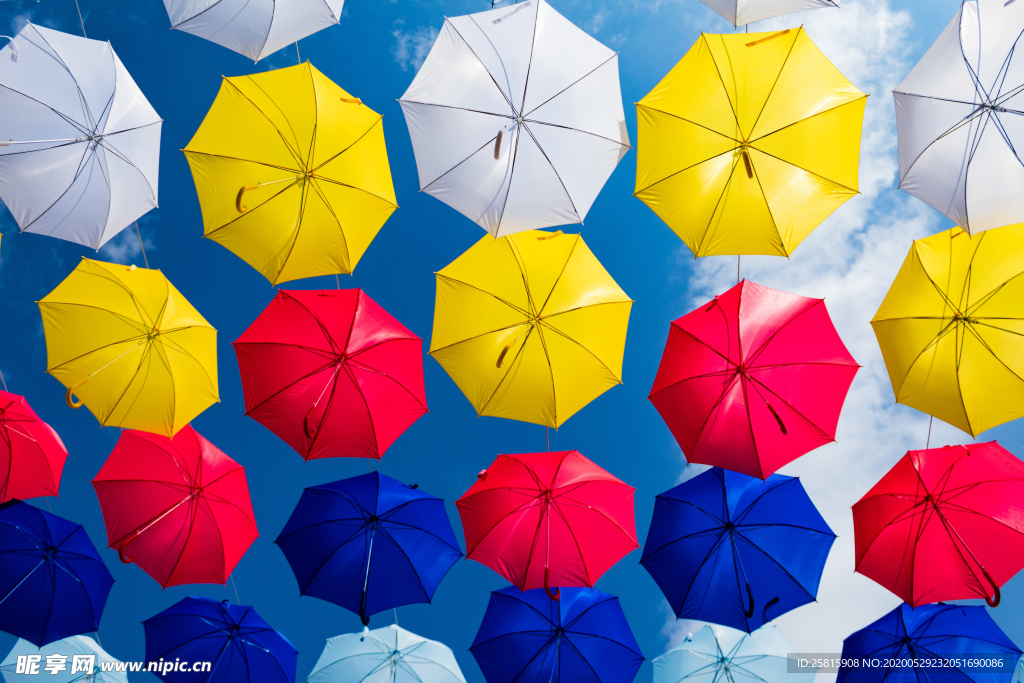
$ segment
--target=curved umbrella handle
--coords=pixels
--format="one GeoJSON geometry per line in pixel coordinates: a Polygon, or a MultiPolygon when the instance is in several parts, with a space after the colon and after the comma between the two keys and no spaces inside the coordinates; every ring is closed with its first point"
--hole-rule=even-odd
{"type": "Polygon", "coordinates": [[[306,435],[309,439],[314,439],[318,431],[315,429],[311,429],[309,421],[313,414],[316,408],[316,404],[310,408],[310,409],[305,416],[303,422],[304,431],[306,435]]]}
{"type": "Polygon", "coordinates": [[[125,553],[125,549],[128,544],[138,537],[139,533],[138,531],[132,533],[129,537],[120,544],[118,548],[118,553],[120,561],[125,564],[132,564],[134,557],[126,557],[125,553]]]}
{"type": "Polygon", "coordinates": [[[560,600],[560,589],[556,588],[553,593],[549,586],[549,568],[545,567],[545,576],[544,589],[548,596],[552,601],[556,601],[560,600]]]}
{"type": "Polygon", "coordinates": [[[717,294],[714,298],[705,309],[705,313],[709,312],[719,303],[718,299],[720,298],[717,294]]]}
{"type": "Polygon", "coordinates": [[[500,368],[508,352],[513,347],[515,342],[513,342],[506,345],[500,353],[496,363],[496,367],[500,368]]]}
{"type": "Polygon", "coordinates": [[[562,230],[558,230],[558,231],[537,237],[538,241],[550,240],[563,235],[564,234],[562,230]]]}
{"type": "Polygon", "coordinates": [[[503,135],[503,130],[499,130],[498,134],[497,134],[493,153],[495,160],[499,160],[500,156],[500,147],[503,135]]]}
{"type": "Polygon", "coordinates": [[[66,389],[65,401],[70,408],[75,409],[82,407],[85,404],[79,400],[75,400],[74,393],[77,389],[89,379],[89,376],[87,376],[66,389]]]}
{"type": "Polygon", "coordinates": [[[748,179],[752,179],[754,176],[751,160],[748,151],[744,148],[742,151],[742,156],[744,163],[746,174],[748,179]]]}
{"type": "Polygon", "coordinates": [[[368,626],[370,622],[370,618],[366,614],[366,605],[367,595],[364,590],[361,597],[359,609],[359,616],[364,627],[368,626]]]}
{"type": "Polygon", "coordinates": [[[762,611],[762,619],[765,623],[771,620],[767,617],[767,612],[769,608],[770,608],[779,602],[779,597],[774,597],[765,605],[762,611]]]}
{"type": "Polygon", "coordinates": [[[244,186],[237,192],[235,205],[238,213],[243,213],[247,211],[249,207],[242,205],[243,196],[245,192],[257,189],[260,185],[257,183],[256,185],[244,186]]]}
{"type": "Polygon", "coordinates": [[[362,104],[361,99],[359,98],[350,98],[340,97],[340,100],[345,103],[362,104]]]}
{"type": "Polygon", "coordinates": [[[991,607],[997,607],[1001,601],[1001,591],[998,585],[984,568],[982,568],[983,575],[990,583],[994,590],[994,596],[990,598],[986,593],[985,597],[986,603],[991,607]]]}
{"type": "Polygon", "coordinates": [[[749,608],[744,613],[746,618],[749,619],[753,617],[755,606],[755,601],[753,593],[750,585],[748,581],[745,586],[749,601],[749,608]]]}
{"type": "Polygon", "coordinates": [[[10,36],[4,35],[0,35],[0,39],[6,39],[9,41],[9,45],[11,49],[11,61],[17,63],[19,58],[19,50],[14,38],[10,36]]]}
{"type": "Polygon", "coordinates": [[[770,403],[766,403],[769,410],[777,422],[781,431],[783,435],[788,435],[787,429],[782,419],[778,413],[775,409],[770,403]]]}

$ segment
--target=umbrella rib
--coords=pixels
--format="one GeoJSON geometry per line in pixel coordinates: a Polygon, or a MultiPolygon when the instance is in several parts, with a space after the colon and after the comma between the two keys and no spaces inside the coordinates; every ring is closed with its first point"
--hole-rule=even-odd
{"type": "MultiPolygon", "coordinates": [[[[483,61],[477,54],[470,44],[462,35],[452,22],[446,18],[446,25],[450,26],[454,32],[470,51],[480,64],[512,111],[515,115],[516,110],[510,99],[501,88],[497,81],[487,68],[483,61]]],[[[536,22],[535,24],[535,32],[536,30],[536,22]]]]}
{"type": "MultiPolygon", "coordinates": [[[[816,596],[812,595],[803,585],[798,579],[791,574],[789,570],[785,567],[773,557],[750,540],[741,534],[739,534],[741,539],[768,559],[780,569],[812,600],[816,600],[816,596]]],[[[833,540],[836,538],[832,536],[833,540]]]]}
{"type": "Polygon", "coordinates": [[[378,118],[368,126],[366,130],[355,140],[336,154],[331,156],[315,167],[310,170],[314,173],[347,152],[364,139],[378,124],[382,126],[382,116],[378,115],[378,118]]]}
{"type": "Polygon", "coordinates": [[[483,149],[491,145],[496,139],[498,135],[495,135],[464,159],[456,164],[446,171],[438,176],[427,184],[420,188],[420,191],[427,191],[428,188],[454,170],[470,159],[483,149]]]}
{"type": "MultiPolygon", "coordinates": [[[[477,412],[481,414],[488,407],[512,372],[514,368],[519,369],[516,362],[520,359],[525,351],[526,345],[535,327],[529,326],[526,331],[523,343],[515,355],[508,364],[508,368],[500,380],[496,385],[490,397],[483,404],[481,410],[477,412]]],[[[509,382],[510,384],[514,379],[514,374],[513,377],[509,382]]]]}
{"type": "MultiPolygon", "coordinates": [[[[500,236],[501,229],[501,225],[511,190],[512,181],[514,180],[514,174],[515,164],[517,159],[519,142],[522,136],[521,129],[515,137],[512,143],[511,162],[509,165],[508,180],[505,197],[502,203],[501,211],[495,231],[495,237],[500,236]]],[[[519,128],[525,128],[525,124],[519,124],[519,128]]],[[[509,241],[510,249],[513,244],[509,241]]],[[[495,139],[498,139],[496,134],[495,139]]]]}
{"type": "Polygon", "coordinates": [[[65,197],[81,176],[84,169],[86,160],[90,153],[90,151],[87,144],[84,150],[77,169],[73,178],[66,189],[48,206],[22,228],[23,232],[27,230],[45,215],[65,197]]]}
{"type": "Polygon", "coordinates": [[[835,441],[835,437],[830,437],[826,432],[787,400],[775,392],[764,383],[754,377],[749,377],[751,383],[759,397],[767,403],[757,385],[764,389],[768,393],[775,397],[785,405],[795,412],[799,416],[818,431],[823,436],[829,439],[829,441],[835,441]]]}
{"type": "Polygon", "coordinates": [[[254,206],[246,212],[235,217],[223,224],[205,233],[203,237],[209,237],[235,224],[243,218],[252,214],[257,210],[266,205],[287,191],[297,186],[301,187],[302,183],[295,177],[290,184],[286,185],[272,196],[266,200],[254,206]]]}
{"type": "MultiPolygon", "coordinates": [[[[597,356],[594,352],[589,349],[580,342],[554,327],[549,324],[541,324],[539,328],[547,328],[578,346],[599,362],[601,366],[605,368],[609,373],[611,375],[617,379],[619,379],[613,371],[606,365],[602,359],[597,356]]],[[[614,302],[617,303],[627,303],[625,302],[614,302]]]]}
{"type": "Polygon", "coordinates": [[[203,156],[254,164],[260,166],[289,173],[297,173],[298,169],[280,165],[223,154],[210,152],[185,149],[183,152],[187,155],[203,156]]]}
{"type": "MultiPolygon", "coordinates": [[[[369,423],[373,426],[373,414],[361,386],[356,379],[353,371],[348,363],[344,363],[342,366],[361,399],[366,412],[369,423]]],[[[382,456],[376,430],[371,428],[373,434],[375,451],[377,452],[378,459],[382,456]]],[[[324,421],[327,414],[325,410],[324,421]]],[[[333,391],[331,397],[333,400],[333,391]]],[[[321,420],[321,429],[323,424],[321,420]]]]}
{"type": "MultiPolygon", "coordinates": [[[[338,233],[341,237],[344,244],[345,254],[347,259],[351,260],[351,253],[348,242],[341,219],[338,216],[323,190],[317,182],[318,178],[310,178],[309,183],[328,211],[337,224],[338,233]]],[[[363,191],[358,188],[342,183],[338,183],[334,181],[329,182],[340,186],[363,191]]],[[[397,209],[397,206],[386,202],[391,206],[397,209]]],[[[364,191],[372,196],[379,198],[371,193],[364,191]]]]}
{"type": "Polygon", "coordinates": [[[524,111],[522,115],[525,118],[564,93],[568,90],[596,72],[606,64],[617,58],[619,52],[614,52],[612,55],[600,63],[591,70],[558,92],[528,111],[525,111],[525,91],[524,94],[524,111]]]}
{"type": "Polygon", "coordinates": [[[346,337],[343,345],[336,344],[332,334],[328,330],[326,325],[317,313],[308,306],[302,301],[288,293],[284,292],[285,296],[296,304],[308,314],[315,321],[330,349],[331,353],[331,359],[338,354],[344,354],[347,350],[348,343],[352,328],[354,327],[356,313],[358,313],[358,296],[353,314],[353,318],[346,331],[346,337]]]}
{"type": "Polygon", "coordinates": [[[860,96],[827,108],[786,125],[782,127],[759,136],[750,142],[752,145],[780,132],[786,130],[806,121],[832,113],[842,108],[859,102],[868,98],[867,94],[861,93],[860,96]]]}
{"type": "Polygon", "coordinates": [[[328,363],[287,384],[259,402],[252,407],[246,410],[246,416],[268,403],[293,386],[322,372],[330,369],[330,364],[328,363]]]}
{"type": "Polygon", "coordinates": [[[698,245],[697,253],[701,252],[703,247],[704,242],[708,239],[709,234],[713,234],[712,225],[715,216],[723,205],[725,198],[737,169],[739,162],[734,153],[735,149],[726,152],[721,155],[733,153],[734,156],[731,169],[721,194],[709,219],[708,225],[705,228],[698,245]]]}
{"type": "Polygon", "coordinates": [[[590,131],[580,129],[565,125],[548,122],[535,119],[524,119],[524,123],[540,125],[558,129],[574,131],[586,135],[611,142],[627,149],[632,149],[632,146],[622,143],[621,140],[615,140],[606,136],[590,131]]]}
{"type": "Polygon", "coordinates": [[[428,597],[426,603],[430,605],[432,596],[428,596],[428,591],[423,581],[415,564],[406,552],[398,542],[388,531],[382,524],[379,528],[380,533],[393,544],[407,561],[412,572],[415,576],[424,596],[428,597]]]}
{"type": "Polygon", "coordinates": [[[389,374],[383,371],[357,362],[353,362],[350,355],[348,362],[344,364],[346,368],[358,369],[368,373],[374,374],[384,378],[396,385],[416,401],[422,408],[426,409],[426,405],[423,404],[415,394],[396,379],[389,374]]]}
{"type": "Polygon", "coordinates": [[[87,134],[92,132],[88,126],[84,126],[67,115],[61,112],[49,105],[27,94],[13,88],[8,85],[0,83],[0,88],[4,89],[21,96],[31,101],[36,103],[52,112],[68,124],[77,129],[82,133],[87,134]]]}
{"type": "MultiPolygon", "coordinates": [[[[492,524],[491,527],[480,535],[480,540],[470,548],[467,540],[467,549],[466,554],[467,558],[475,551],[480,542],[496,529],[497,527],[513,515],[527,512],[531,506],[535,508],[540,496],[534,496],[529,500],[513,508],[503,515],[492,524]]],[[[489,491],[495,490],[491,488],[489,491]]]]}
{"type": "MultiPolygon", "coordinates": [[[[388,519],[381,517],[382,520],[395,527],[414,530],[434,538],[441,543],[458,552],[460,557],[462,556],[461,548],[454,546],[448,541],[432,531],[423,527],[417,526],[411,523],[399,522],[392,519],[388,519]]],[[[399,508],[397,508],[387,513],[390,514],[399,508]]]]}
{"type": "MultiPolygon", "coordinates": [[[[277,273],[275,277],[275,285],[277,284],[276,280],[280,277],[281,273],[287,266],[302,231],[304,214],[309,200],[309,191],[306,183],[302,183],[302,192],[296,226],[288,252],[283,261],[281,269],[277,273]]],[[[346,252],[347,250],[347,240],[346,242],[346,252]]]]}
{"type": "MultiPolygon", "coordinates": [[[[560,175],[541,145],[528,126],[524,122],[521,127],[526,131],[551,168],[570,203],[577,218],[582,222],[583,219],[578,210],[560,175]]],[[[511,179],[510,177],[509,190],[511,186],[511,179]]],[[[517,139],[517,148],[518,146],[518,137],[517,139]]],[[[500,221],[499,223],[499,230],[500,228],[500,221]]]]}
{"type": "MultiPolygon", "coordinates": [[[[553,283],[540,307],[535,307],[538,318],[543,316],[544,312],[563,276],[568,267],[569,263],[578,252],[580,243],[582,238],[579,234],[575,234],[573,244],[553,283]]],[[[525,267],[521,267],[524,279],[526,278],[526,271],[525,267]]],[[[529,289],[527,286],[527,292],[529,297],[529,289]]]]}
{"type": "Polygon", "coordinates": [[[470,341],[493,334],[529,324],[524,321],[523,322],[517,323],[498,329],[486,331],[449,344],[445,346],[432,349],[428,353],[433,356],[435,353],[449,349],[464,343],[470,341]]]}
{"type": "MultiPolygon", "coordinates": [[[[628,540],[634,543],[634,549],[641,547],[630,536],[627,530],[622,527],[619,523],[606,513],[602,509],[587,505],[574,499],[566,498],[572,504],[568,507],[577,507],[590,510],[595,513],[604,518],[627,537],[628,540]]],[[[564,505],[567,503],[558,503],[558,505],[564,505]]],[[[568,527],[567,519],[566,523],[568,527]]]]}
{"type": "Polygon", "coordinates": [[[711,61],[715,67],[715,71],[718,76],[720,85],[722,86],[722,90],[725,94],[730,104],[730,110],[733,115],[737,130],[742,135],[743,133],[736,110],[736,106],[729,95],[729,91],[717,62],[711,54],[710,45],[705,34],[701,33],[701,38],[708,50],[711,61]]]}
{"type": "Polygon", "coordinates": [[[783,72],[784,72],[789,60],[802,33],[802,26],[797,32],[784,61],[778,72],[770,90],[751,128],[750,133],[753,133],[757,126],[763,113],[775,90],[783,72]]]}
{"type": "Polygon", "coordinates": [[[215,0],[212,4],[201,11],[183,20],[177,24],[171,26],[172,29],[177,29],[182,30],[178,28],[192,20],[211,10],[220,4],[224,0],[215,0]]]}
{"type": "Polygon", "coordinates": [[[239,78],[245,78],[256,88],[267,97],[268,101],[274,105],[281,114],[289,129],[294,139],[296,147],[292,147],[280,127],[239,87],[230,79],[225,79],[237,92],[257,110],[278,133],[284,143],[301,169],[305,170],[306,168],[299,150],[299,137],[287,116],[273,98],[250,74],[239,78]]]}
{"type": "MultiPolygon", "coordinates": [[[[980,116],[984,110],[979,107],[969,115],[961,120],[937,137],[927,145],[921,151],[908,166],[906,173],[903,173],[899,184],[902,185],[902,179],[906,178],[911,172],[923,155],[937,143],[952,134],[965,125],[969,124],[980,116]]],[[[977,106],[976,104],[971,106],[977,106]]]]}
{"type": "MultiPolygon", "coordinates": [[[[355,190],[366,194],[377,199],[394,208],[398,208],[397,204],[375,193],[360,187],[338,181],[322,176],[315,176],[312,180],[326,183],[355,190]]],[[[333,208],[324,196],[325,203],[332,211],[333,215],[333,208]]]]}

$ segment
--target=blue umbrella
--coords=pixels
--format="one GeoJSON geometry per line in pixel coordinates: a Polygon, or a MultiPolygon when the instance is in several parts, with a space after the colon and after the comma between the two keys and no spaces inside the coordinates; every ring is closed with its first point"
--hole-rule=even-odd
{"type": "Polygon", "coordinates": [[[364,624],[368,624],[370,615],[398,606],[430,601],[438,585],[453,564],[462,556],[442,500],[384,475],[375,472],[328,484],[307,488],[276,542],[284,553],[298,581],[301,594],[314,596],[346,608],[360,615],[364,624]]]}
{"type": "Polygon", "coordinates": [[[14,499],[0,506],[0,629],[40,646],[81,633],[96,631],[109,593],[114,581],[82,526],[14,499]]]}
{"type": "Polygon", "coordinates": [[[835,537],[796,478],[774,474],[765,481],[715,467],[658,496],[641,563],[654,578],[678,617],[706,621],[750,632],[774,618],[815,599],[824,565],[835,537]]]}
{"type": "Polygon", "coordinates": [[[295,683],[297,651],[285,637],[273,629],[249,606],[234,605],[202,597],[187,597],[144,622],[147,668],[151,662],[160,662],[161,678],[169,681],[215,683],[295,683]],[[173,664],[179,661],[188,665],[188,670],[174,670],[173,664]],[[190,670],[198,664],[200,671],[190,670]],[[202,668],[209,662],[209,669],[202,668]]]}
{"type": "Polygon", "coordinates": [[[984,607],[954,605],[939,603],[912,608],[904,603],[872,624],[848,637],[844,642],[842,657],[867,662],[864,666],[840,668],[836,683],[1009,683],[1021,651],[997,626],[984,607]],[[911,660],[923,660],[927,662],[918,668],[911,666],[892,667],[893,663],[910,664],[911,660]],[[996,659],[1000,664],[993,666],[979,666],[975,664],[994,664],[996,659]]]}
{"type": "Polygon", "coordinates": [[[551,601],[542,588],[521,592],[512,586],[492,593],[482,624],[470,649],[488,683],[628,683],[633,680],[644,659],[616,597],[591,588],[561,588],[560,601],[551,601]]]}

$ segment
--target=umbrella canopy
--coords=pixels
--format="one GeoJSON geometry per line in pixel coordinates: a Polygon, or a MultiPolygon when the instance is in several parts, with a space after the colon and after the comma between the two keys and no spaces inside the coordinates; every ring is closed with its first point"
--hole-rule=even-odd
{"type": "Polygon", "coordinates": [[[258,535],[244,469],[203,437],[189,425],[172,438],[136,431],[124,430],[115,448],[92,482],[98,497],[106,527],[109,547],[117,549],[122,562],[135,563],[164,587],[195,583],[225,583],[235,566],[258,535]]]}
{"type": "Polygon", "coordinates": [[[517,683],[523,681],[559,683],[631,683],[644,659],[616,597],[591,588],[565,588],[559,601],[551,601],[543,590],[520,591],[513,586],[492,593],[482,624],[470,649],[488,683],[517,683]]]}
{"type": "Polygon", "coordinates": [[[274,284],[314,276],[352,272],[381,227],[397,207],[385,145],[381,116],[347,93],[308,63],[242,77],[224,78],[219,93],[198,131],[184,150],[194,178],[203,215],[204,235],[236,254],[274,284]]]}
{"type": "Polygon", "coordinates": [[[989,231],[973,238],[957,228],[915,241],[895,280],[871,322],[882,352],[897,402],[914,407],[975,436],[991,428],[1024,415],[1024,345],[1019,332],[1024,313],[1024,245],[1024,225],[989,231]]]}
{"type": "Polygon", "coordinates": [[[380,629],[372,630],[365,629],[361,634],[347,634],[328,639],[326,646],[308,678],[306,683],[336,683],[352,681],[363,683],[465,683],[465,679],[451,650],[441,643],[423,638],[394,624],[380,629]]]}
{"type": "Polygon", "coordinates": [[[834,441],[839,416],[851,382],[859,368],[835,330],[823,300],[793,295],[745,281],[672,323],[666,348],[649,398],[668,425],[689,462],[716,465],[764,479],[789,462],[822,445],[834,441]]]}
{"type": "Polygon", "coordinates": [[[632,301],[604,269],[579,235],[528,231],[498,241],[485,237],[437,274],[436,302],[430,354],[440,363],[471,402],[478,414],[525,421],[557,428],[596,397],[621,382],[623,354],[632,301]]]}
{"type": "Polygon", "coordinates": [[[544,0],[535,1],[447,19],[416,77],[400,100],[412,140],[421,188],[479,224],[495,237],[556,225],[582,223],[608,177],[630,147],[620,91],[617,55],[559,14],[544,0]]]}
{"type": "Polygon", "coordinates": [[[734,683],[814,683],[815,669],[802,669],[798,672],[788,672],[788,654],[799,652],[773,625],[766,625],[749,634],[727,628],[704,626],[695,635],[691,634],[680,644],[665,654],[653,660],[655,683],[718,683],[722,681],[734,683]]]}
{"type": "Polygon", "coordinates": [[[48,683],[128,683],[128,677],[124,671],[107,671],[101,668],[100,662],[113,663],[120,661],[107,652],[88,636],[79,635],[52,642],[40,648],[23,639],[17,641],[12,649],[0,665],[0,672],[7,683],[34,683],[39,680],[39,674],[45,672],[48,683]],[[18,673],[18,658],[26,655],[40,655],[39,670],[35,675],[25,672],[18,673]],[[66,658],[64,670],[51,672],[46,670],[47,656],[58,655],[66,658]],[[93,657],[92,669],[75,669],[75,662],[78,657],[93,657]]]}
{"type": "Polygon", "coordinates": [[[172,436],[218,399],[216,331],[159,271],[83,259],[76,269],[39,303],[47,349],[47,372],[67,387],[66,400],[70,408],[86,405],[103,426],[113,426],[172,436]]]}
{"type": "Polygon", "coordinates": [[[704,34],[664,79],[638,103],[638,157],[635,195],[647,204],[678,235],[696,257],[727,254],[762,254],[787,256],[831,213],[858,192],[858,171],[862,121],[867,96],[852,85],[815,46],[802,28],[772,33],[704,34]]]}
{"type": "Polygon", "coordinates": [[[19,501],[9,501],[0,507],[0,629],[42,647],[48,643],[70,636],[97,630],[106,601],[114,581],[82,526],[19,501]]]}
{"type": "Polygon", "coordinates": [[[825,562],[836,537],[802,488],[799,479],[776,474],[764,481],[715,467],[658,496],[641,562],[658,584],[678,617],[711,622],[750,632],[789,611],[815,599],[825,562]]]}
{"type": "Polygon", "coordinates": [[[857,571],[873,579],[912,606],[946,600],[984,598],[993,606],[999,603],[1000,587],[1024,567],[1024,550],[1019,541],[1024,532],[1024,463],[994,442],[908,452],[853,508],[855,532],[857,571]]]}
{"type": "Polygon", "coordinates": [[[307,460],[331,457],[361,457],[379,459],[392,443],[427,410],[423,376],[422,340],[402,325],[361,290],[281,291],[234,344],[241,374],[247,414],[279,436],[307,460]]]}
{"type": "Polygon", "coordinates": [[[161,120],[107,42],[90,40],[28,23],[0,52],[0,155],[0,195],[22,231],[48,235],[97,249],[141,216],[157,206],[161,120]]]}
{"type": "MultiPolygon", "coordinates": [[[[250,606],[234,605],[202,597],[187,597],[145,621],[145,662],[180,659],[187,662],[209,662],[212,666],[202,679],[206,683],[295,683],[297,651],[284,636],[270,627],[250,606]]],[[[190,671],[169,671],[160,675],[165,680],[184,683],[195,681],[197,677],[190,671]]]]}
{"type": "Polygon", "coordinates": [[[634,489],[610,474],[576,451],[500,455],[489,468],[480,473],[476,482],[456,503],[464,528],[468,558],[487,565],[523,591],[543,587],[556,600],[558,592],[551,587],[592,586],[617,561],[639,546],[636,538],[633,500],[634,489]]]}
{"type": "Polygon", "coordinates": [[[65,461],[68,454],[63,442],[53,428],[39,418],[22,396],[0,391],[0,503],[10,500],[59,495],[59,485],[65,461]]]}
{"type": "Polygon", "coordinates": [[[806,10],[831,7],[839,7],[841,0],[700,0],[706,5],[715,11],[732,24],[737,27],[758,21],[806,10]]]}
{"type": "Polygon", "coordinates": [[[442,500],[377,472],[307,488],[276,542],[284,553],[298,581],[301,594],[317,597],[359,614],[364,624],[369,623],[369,616],[394,607],[417,603],[430,602],[437,587],[452,565],[462,556],[442,500]]]}

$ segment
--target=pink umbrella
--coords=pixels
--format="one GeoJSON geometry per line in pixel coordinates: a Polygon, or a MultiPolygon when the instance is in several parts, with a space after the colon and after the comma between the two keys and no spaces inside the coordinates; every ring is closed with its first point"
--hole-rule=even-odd
{"type": "Polygon", "coordinates": [[[55,431],[38,417],[23,397],[0,390],[0,503],[15,499],[23,499],[41,496],[58,496],[60,480],[67,455],[65,446],[55,431]]]}

